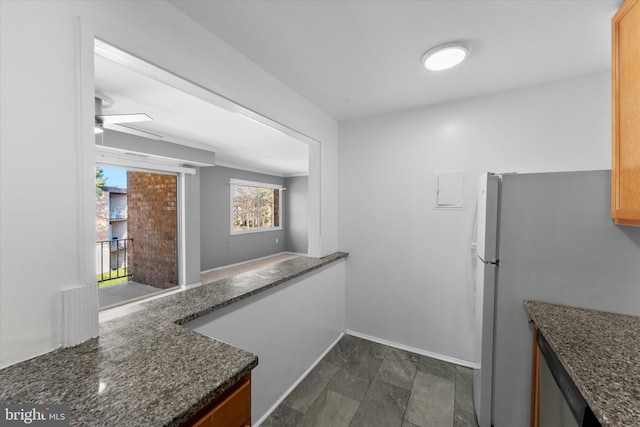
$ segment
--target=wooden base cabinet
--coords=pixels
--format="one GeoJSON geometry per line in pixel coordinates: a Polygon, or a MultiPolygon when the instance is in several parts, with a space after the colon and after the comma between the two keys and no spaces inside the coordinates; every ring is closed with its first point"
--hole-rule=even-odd
{"type": "Polygon", "coordinates": [[[248,374],[217,398],[204,407],[189,420],[181,425],[181,427],[251,427],[251,383],[250,374],[248,374]]]}
{"type": "Polygon", "coordinates": [[[621,225],[640,226],[640,0],[626,0],[612,19],[612,195],[611,212],[615,223],[621,225]]]}
{"type": "Polygon", "coordinates": [[[540,374],[540,352],[538,347],[537,338],[538,330],[534,325],[533,336],[533,348],[532,371],[531,409],[530,427],[540,427],[540,422],[539,418],[540,414],[540,380],[539,382],[540,374]]]}

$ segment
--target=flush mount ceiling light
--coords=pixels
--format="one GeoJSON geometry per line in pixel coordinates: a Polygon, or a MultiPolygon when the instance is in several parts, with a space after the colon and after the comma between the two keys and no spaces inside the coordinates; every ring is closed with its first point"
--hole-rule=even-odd
{"type": "Polygon", "coordinates": [[[468,54],[468,49],[458,43],[449,43],[432,48],[424,54],[422,58],[422,62],[425,68],[430,71],[439,71],[451,68],[461,63],[465,59],[468,54]]]}

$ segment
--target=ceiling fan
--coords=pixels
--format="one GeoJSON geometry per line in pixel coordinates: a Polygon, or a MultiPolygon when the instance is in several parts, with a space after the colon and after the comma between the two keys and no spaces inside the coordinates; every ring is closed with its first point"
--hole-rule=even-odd
{"type": "Polygon", "coordinates": [[[158,137],[158,135],[132,128],[123,124],[128,123],[150,121],[154,120],[150,116],[145,113],[113,114],[103,114],[102,110],[113,106],[114,104],[113,100],[109,97],[100,93],[95,93],[95,121],[94,132],[97,134],[102,133],[104,128],[119,130],[118,127],[123,127],[133,131],[151,135],[158,137]]]}

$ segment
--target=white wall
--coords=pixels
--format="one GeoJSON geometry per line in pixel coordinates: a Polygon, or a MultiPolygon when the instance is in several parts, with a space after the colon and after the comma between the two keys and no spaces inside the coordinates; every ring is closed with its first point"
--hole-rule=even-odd
{"type": "Polygon", "coordinates": [[[323,238],[317,252],[324,254],[337,250],[337,123],[300,96],[165,2],[61,1],[33,2],[29,1],[9,2],[1,1],[0,16],[1,174],[0,319],[0,366],[5,366],[56,348],[57,308],[51,302],[63,288],[91,283],[93,273],[94,205],[92,190],[94,153],[91,133],[93,110],[93,72],[90,52],[83,57],[89,61],[82,67],[77,64],[78,45],[91,46],[93,35],[130,53],[212,90],[321,142],[320,179],[314,179],[313,190],[322,194],[319,209],[323,238]],[[65,193],[44,191],[53,180],[66,189],[65,193]],[[79,18],[86,31],[77,37],[75,16],[79,18]]]}
{"type": "MultiPolygon", "coordinates": [[[[87,71],[92,75],[93,69],[83,69],[80,60],[80,27],[72,15],[45,5],[37,6],[15,2],[0,2],[0,140],[0,367],[56,348],[62,342],[60,290],[95,283],[95,207],[95,173],[91,164],[93,158],[92,111],[90,94],[83,97],[79,71],[87,71]],[[80,119],[83,103],[85,116],[80,119]]],[[[97,299],[94,308],[94,320],[97,327],[97,299]]]]}
{"type": "Polygon", "coordinates": [[[342,260],[262,293],[253,296],[236,304],[228,306],[190,322],[185,326],[200,333],[223,341],[258,355],[260,364],[252,371],[252,419],[256,424],[324,353],[343,332],[345,324],[345,262],[342,260]],[[256,319],[269,319],[262,322],[256,319]]]}
{"type": "Polygon", "coordinates": [[[529,172],[610,169],[610,79],[608,72],[547,85],[415,109],[340,124],[339,248],[350,253],[347,269],[347,329],[463,361],[476,362],[473,349],[473,309],[470,249],[478,177],[483,171],[504,172],[529,172]],[[447,169],[464,169],[464,208],[460,210],[434,211],[434,172],[447,169]]]}

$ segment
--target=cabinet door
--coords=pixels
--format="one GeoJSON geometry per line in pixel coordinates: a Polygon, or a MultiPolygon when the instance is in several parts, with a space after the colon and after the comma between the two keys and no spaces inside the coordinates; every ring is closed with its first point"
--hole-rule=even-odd
{"type": "Polygon", "coordinates": [[[250,425],[251,411],[251,392],[250,381],[246,381],[228,397],[214,408],[193,426],[196,427],[242,427],[250,425]]]}
{"type": "Polygon", "coordinates": [[[640,0],[626,0],[612,19],[612,111],[612,216],[616,224],[640,226],[640,0]]]}
{"type": "Polygon", "coordinates": [[[181,424],[180,427],[251,427],[251,374],[247,375],[202,408],[188,420],[181,424]]]}

